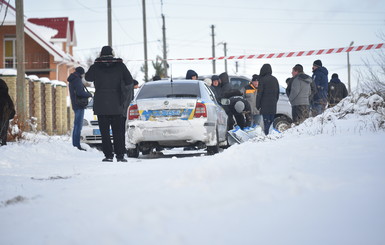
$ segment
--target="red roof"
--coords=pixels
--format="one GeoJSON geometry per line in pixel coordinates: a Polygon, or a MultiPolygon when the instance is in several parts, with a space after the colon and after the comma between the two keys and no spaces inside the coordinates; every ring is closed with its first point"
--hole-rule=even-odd
{"type": "MultiPolygon", "coordinates": [[[[50,28],[58,30],[58,32],[53,38],[63,39],[67,38],[67,30],[69,26],[68,24],[69,22],[68,17],[60,17],[56,18],[31,18],[27,20],[33,24],[45,26],[50,28]]],[[[70,32],[71,34],[71,40],[72,38],[72,32],[70,32]]]]}

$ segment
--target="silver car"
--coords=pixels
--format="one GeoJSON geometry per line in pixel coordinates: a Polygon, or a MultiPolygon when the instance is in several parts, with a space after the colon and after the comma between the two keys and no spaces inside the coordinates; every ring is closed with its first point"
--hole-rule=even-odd
{"type": "Polygon", "coordinates": [[[140,152],[145,155],[149,153],[156,148],[191,147],[202,148],[206,148],[208,154],[214,154],[218,152],[220,146],[227,146],[227,115],[223,108],[218,103],[212,91],[204,82],[197,80],[183,80],[165,81],[158,81],[145,83],[140,89],[132,102],[128,110],[127,121],[127,136],[126,145],[128,149],[127,154],[130,157],[138,157],[140,152]]]}

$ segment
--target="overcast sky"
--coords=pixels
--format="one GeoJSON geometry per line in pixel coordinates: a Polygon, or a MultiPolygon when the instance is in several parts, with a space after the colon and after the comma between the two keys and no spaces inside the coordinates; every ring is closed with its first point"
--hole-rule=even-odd
{"type": "MultiPolygon", "coordinates": [[[[385,34],[385,1],[378,0],[358,1],[337,1],[333,0],[317,1],[303,1],[295,0],[289,1],[231,0],[163,0],[163,9],[160,0],[146,0],[147,17],[148,59],[154,59],[158,55],[162,56],[162,9],[166,18],[168,58],[212,57],[210,25],[215,25],[216,56],[222,56],[224,52],[222,42],[227,42],[227,55],[255,54],[346,47],[354,40],[354,45],[365,45],[385,42],[380,36],[385,34]]],[[[76,57],[84,61],[88,57],[96,55],[107,42],[107,1],[81,0],[36,0],[32,1],[24,1],[24,12],[27,17],[68,17],[75,22],[75,28],[78,42],[74,52],[76,57]]],[[[143,77],[140,68],[144,61],[129,61],[132,60],[144,60],[143,41],[142,0],[112,0],[113,47],[118,55],[124,59],[132,74],[140,81],[143,77]]],[[[260,67],[265,63],[272,63],[273,73],[281,84],[285,85],[285,79],[291,75],[291,68],[298,63],[303,65],[306,73],[311,74],[311,67],[314,60],[320,59],[331,74],[338,73],[342,81],[347,83],[347,60],[346,53],[328,55],[294,58],[254,60],[239,60],[239,74],[250,76],[255,73],[259,73],[260,67]]],[[[208,61],[171,61],[173,76],[184,76],[188,69],[194,69],[199,74],[213,74],[212,63],[208,61]]],[[[371,51],[351,52],[352,76],[352,87],[357,83],[357,70],[363,67],[362,59],[370,57],[375,53],[371,51]]],[[[217,61],[216,74],[224,71],[224,61],[217,61]]],[[[228,61],[229,74],[235,74],[235,61],[228,61]]],[[[155,74],[150,64],[149,78],[155,74]]]]}

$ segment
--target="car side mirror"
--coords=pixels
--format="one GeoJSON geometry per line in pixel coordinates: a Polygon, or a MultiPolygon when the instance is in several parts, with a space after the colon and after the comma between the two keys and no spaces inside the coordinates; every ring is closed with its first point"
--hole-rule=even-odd
{"type": "Polygon", "coordinates": [[[222,98],[220,102],[221,102],[222,105],[230,105],[230,100],[226,98],[222,98]]]}

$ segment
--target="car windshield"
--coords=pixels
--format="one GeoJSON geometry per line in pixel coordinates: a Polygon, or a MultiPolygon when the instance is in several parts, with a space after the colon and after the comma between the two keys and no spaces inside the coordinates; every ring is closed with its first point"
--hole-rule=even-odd
{"type": "Polygon", "coordinates": [[[199,84],[187,83],[163,83],[159,84],[149,84],[143,87],[140,91],[138,95],[137,99],[158,98],[166,97],[171,98],[169,97],[184,98],[194,98],[201,97],[200,93],[199,84]]]}

